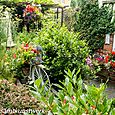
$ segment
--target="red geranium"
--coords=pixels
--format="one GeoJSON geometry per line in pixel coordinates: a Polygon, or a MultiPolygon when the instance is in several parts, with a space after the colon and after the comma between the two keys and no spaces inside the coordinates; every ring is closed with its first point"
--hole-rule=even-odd
{"type": "Polygon", "coordinates": [[[109,59],[109,55],[108,54],[105,58],[105,63],[108,63],[109,59]]]}
{"type": "Polygon", "coordinates": [[[27,5],[26,7],[26,11],[31,13],[34,12],[34,7],[30,5],[27,5]]]}
{"type": "Polygon", "coordinates": [[[112,51],[112,55],[115,55],[115,51],[112,51]]]}

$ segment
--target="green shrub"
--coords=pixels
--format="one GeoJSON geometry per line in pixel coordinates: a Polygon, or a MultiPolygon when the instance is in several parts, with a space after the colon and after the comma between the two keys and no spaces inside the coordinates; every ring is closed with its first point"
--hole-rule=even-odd
{"type": "MultiPolygon", "coordinates": [[[[36,56],[36,54],[31,52],[32,48],[31,46],[27,46],[27,47],[25,46],[29,44],[24,43],[26,44],[22,43],[24,44],[19,44],[18,46],[18,43],[16,47],[6,51],[2,58],[1,59],[0,66],[0,70],[2,70],[0,74],[1,77],[6,79],[10,79],[12,75],[12,78],[15,77],[19,79],[24,78],[24,73],[23,75],[22,68],[23,68],[27,66],[28,68],[29,69],[29,67],[30,59],[34,56],[36,56]],[[29,49],[24,49],[27,48],[29,49]]],[[[27,72],[29,76],[29,70],[27,71],[27,72]]],[[[26,75],[25,77],[27,77],[26,75]]]]}
{"type": "Polygon", "coordinates": [[[93,52],[98,49],[103,47],[104,42],[105,38],[105,34],[114,32],[115,30],[115,25],[114,27],[115,21],[111,22],[112,16],[112,11],[107,7],[103,7],[99,8],[98,3],[88,2],[89,1],[85,2],[83,2],[85,3],[81,6],[80,11],[79,13],[76,13],[76,23],[74,25],[74,29],[76,32],[80,32],[81,34],[80,40],[81,39],[85,39],[90,47],[90,48],[92,51],[93,52]]]}
{"type": "MultiPolygon", "coordinates": [[[[5,48],[1,47],[3,48],[0,48],[0,79],[5,79],[3,78],[11,80],[12,79],[13,81],[13,76],[14,74],[9,70],[11,69],[9,65],[8,67],[9,62],[10,61],[6,59],[8,58],[6,54],[5,56],[6,51],[5,48]],[[6,60],[7,60],[7,61],[6,62],[6,60]]],[[[10,59],[11,61],[11,58],[10,59]]]]}
{"type": "Polygon", "coordinates": [[[39,33],[38,31],[38,37],[36,37],[34,42],[41,45],[46,53],[46,55],[44,61],[45,64],[49,70],[51,76],[54,76],[52,77],[62,79],[64,78],[63,73],[64,75],[64,70],[67,70],[69,68],[73,69],[74,67],[76,70],[80,68],[82,70],[81,73],[83,74],[87,74],[86,71],[86,69],[85,60],[88,55],[89,51],[87,46],[84,40],[79,40],[79,34],[74,34],[73,32],[69,32],[67,28],[65,26],[61,27],[57,26],[59,25],[53,22],[49,22],[39,33]]]}
{"type": "Polygon", "coordinates": [[[39,84],[38,79],[35,83],[35,89],[37,90],[32,91],[32,92],[37,99],[42,103],[40,106],[44,112],[44,114],[49,114],[47,113],[58,115],[85,115],[87,114],[92,115],[96,114],[94,115],[113,115],[114,113],[115,108],[114,99],[108,99],[104,91],[106,87],[106,84],[101,84],[98,88],[93,85],[91,86],[84,84],[81,78],[77,78],[78,75],[80,71],[79,69],[76,74],[75,70],[71,71],[69,70],[67,71],[66,72],[66,77],[64,81],[62,82],[63,86],[57,85],[60,89],[56,94],[50,93],[52,92],[47,92],[45,96],[44,95],[38,88],[40,83],[39,84]]]}
{"type": "Polygon", "coordinates": [[[75,22],[75,15],[77,12],[75,11],[80,9],[76,9],[68,8],[69,9],[65,9],[64,12],[64,23],[70,32],[71,31],[73,30],[73,26],[75,22]]]}

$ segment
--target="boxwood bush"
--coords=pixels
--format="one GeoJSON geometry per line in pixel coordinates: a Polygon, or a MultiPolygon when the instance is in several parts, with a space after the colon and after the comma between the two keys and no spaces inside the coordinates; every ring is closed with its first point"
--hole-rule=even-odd
{"type": "Polygon", "coordinates": [[[82,76],[84,76],[88,75],[87,71],[88,69],[86,65],[85,64],[85,60],[88,55],[89,51],[87,46],[84,40],[79,40],[79,35],[78,33],[76,34],[72,32],[69,32],[67,28],[65,26],[61,27],[57,25],[59,24],[52,22],[48,22],[40,32],[38,32],[38,36],[35,38],[34,39],[37,44],[41,45],[46,53],[45,53],[46,55],[44,60],[45,64],[49,70],[50,73],[49,74],[55,78],[63,79],[64,78],[63,74],[65,69],[66,70],[69,68],[73,69],[74,67],[77,71],[80,67],[82,76]]]}

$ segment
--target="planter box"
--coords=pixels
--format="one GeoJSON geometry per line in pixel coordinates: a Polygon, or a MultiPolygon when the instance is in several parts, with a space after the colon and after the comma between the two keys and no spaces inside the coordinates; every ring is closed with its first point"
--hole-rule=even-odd
{"type": "Polygon", "coordinates": [[[112,69],[108,70],[105,68],[104,67],[101,71],[96,74],[98,77],[104,81],[106,81],[108,78],[110,83],[111,81],[114,82],[115,82],[115,69],[112,69]]]}

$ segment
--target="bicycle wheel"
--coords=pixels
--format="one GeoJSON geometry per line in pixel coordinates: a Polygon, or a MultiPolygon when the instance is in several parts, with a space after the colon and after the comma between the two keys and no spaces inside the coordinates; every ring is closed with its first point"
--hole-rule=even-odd
{"type": "Polygon", "coordinates": [[[32,79],[32,81],[36,81],[35,80],[40,78],[42,80],[41,85],[42,87],[45,83],[45,89],[47,89],[47,91],[50,87],[50,80],[48,75],[46,71],[44,70],[43,65],[36,65],[34,66],[33,66],[31,75],[32,79]]]}

